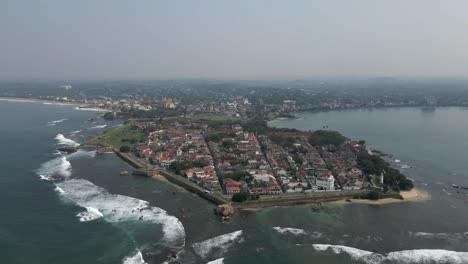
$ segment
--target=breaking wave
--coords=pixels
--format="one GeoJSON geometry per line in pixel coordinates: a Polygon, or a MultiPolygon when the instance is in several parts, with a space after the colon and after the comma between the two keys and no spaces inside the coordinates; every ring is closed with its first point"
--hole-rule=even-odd
{"type": "MultiPolygon", "coordinates": [[[[112,194],[105,189],[95,185],[88,180],[77,178],[71,178],[72,172],[72,167],[70,160],[80,158],[92,158],[96,156],[96,151],[88,151],[80,149],[74,153],[59,156],[42,164],[36,171],[41,180],[53,181],[54,190],[60,198],[66,202],[76,204],[84,209],[80,212],[75,213],[78,220],[82,222],[89,222],[98,219],[112,223],[122,223],[121,226],[131,233],[136,225],[155,226],[162,228],[162,237],[156,243],[140,245],[144,247],[152,247],[159,244],[172,252],[181,252],[185,245],[185,231],[181,222],[175,217],[170,215],[164,210],[160,208],[152,206],[146,201],[122,195],[112,194]]],[[[138,250],[134,252],[121,261],[127,264],[145,264],[142,253],[138,250]]],[[[54,138],[58,141],[57,145],[78,146],[77,142],[67,138],[63,134],[59,134],[54,138]]],[[[139,244],[134,247],[139,248],[139,244]]]]}
{"type": "Polygon", "coordinates": [[[146,264],[146,263],[143,258],[142,253],[140,251],[136,251],[138,252],[134,255],[129,257],[124,258],[123,263],[124,264],[146,264]]]}
{"type": "Polygon", "coordinates": [[[100,125],[89,128],[90,129],[100,129],[108,127],[107,126],[107,124],[103,125],[100,125]]]}
{"type": "Polygon", "coordinates": [[[363,262],[369,264],[391,263],[402,264],[420,263],[429,264],[433,263],[436,264],[444,263],[459,264],[468,263],[468,252],[460,252],[438,249],[421,249],[397,251],[386,254],[379,254],[374,252],[362,250],[355,248],[340,245],[318,244],[312,244],[313,248],[317,251],[321,251],[336,254],[345,254],[354,260],[363,262]]]}
{"type": "Polygon", "coordinates": [[[230,247],[236,243],[242,242],[242,230],[218,236],[201,242],[195,243],[192,246],[196,254],[203,258],[207,258],[216,248],[216,254],[224,254],[230,247]]]}
{"type": "Polygon", "coordinates": [[[286,234],[301,235],[305,235],[308,233],[305,230],[296,228],[284,227],[273,227],[274,230],[283,235],[286,234]]]}
{"type": "Polygon", "coordinates": [[[55,138],[57,140],[57,144],[60,145],[72,146],[76,147],[79,146],[79,143],[76,142],[68,138],[67,138],[62,134],[57,134],[55,138]]]}
{"type": "Polygon", "coordinates": [[[61,123],[69,119],[65,118],[64,118],[62,119],[56,120],[47,122],[47,125],[55,125],[59,123],[61,123]]]}
{"type": "Polygon", "coordinates": [[[223,264],[224,262],[224,258],[220,258],[215,260],[214,260],[207,263],[208,264],[223,264]]]}
{"type": "Polygon", "coordinates": [[[56,186],[54,190],[58,192],[59,193],[64,193],[63,189],[59,188],[61,187],[56,186]]]}
{"type": "Polygon", "coordinates": [[[109,110],[99,108],[83,107],[75,107],[75,110],[86,111],[104,112],[106,112],[109,110]]]}
{"type": "MultiPolygon", "coordinates": [[[[157,207],[153,207],[146,201],[126,196],[108,193],[104,188],[99,187],[88,181],[83,179],[72,179],[61,182],[55,184],[65,191],[60,195],[69,201],[71,201],[88,210],[77,215],[81,221],[83,216],[99,215],[109,222],[139,221],[143,221],[162,225],[164,234],[162,239],[164,244],[176,249],[181,249],[185,244],[185,231],[181,222],[175,217],[167,214],[165,210],[157,207]]],[[[83,218],[83,220],[89,219],[88,221],[95,220],[90,218],[83,218]]]]}
{"type": "Polygon", "coordinates": [[[42,180],[61,179],[67,178],[71,176],[71,173],[72,169],[71,164],[67,159],[65,156],[61,156],[44,163],[40,167],[37,172],[42,180]]]}
{"type": "MultiPolygon", "coordinates": [[[[103,217],[103,215],[98,209],[91,207],[85,207],[86,211],[78,213],[77,216],[81,222],[86,222],[98,219],[99,218],[103,217]]],[[[58,186],[57,188],[59,188],[58,186]]],[[[64,193],[63,191],[62,193],[64,193]]]]}
{"type": "Polygon", "coordinates": [[[69,135],[74,136],[81,132],[83,130],[74,130],[76,131],[72,131],[68,133],[69,135]]]}

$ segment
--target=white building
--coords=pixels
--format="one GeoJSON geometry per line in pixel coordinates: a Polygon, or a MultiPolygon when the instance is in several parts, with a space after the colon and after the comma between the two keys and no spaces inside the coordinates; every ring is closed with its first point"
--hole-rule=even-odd
{"type": "Polygon", "coordinates": [[[334,184],[335,180],[333,176],[332,175],[328,175],[328,176],[317,177],[316,180],[316,186],[323,189],[328,190],[334,190],[334,184]]]}

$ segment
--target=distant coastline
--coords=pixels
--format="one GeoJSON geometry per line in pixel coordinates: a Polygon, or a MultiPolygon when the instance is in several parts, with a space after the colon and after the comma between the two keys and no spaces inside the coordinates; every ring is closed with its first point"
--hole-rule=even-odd
{"type": "Polygon", "coordinates": [[[31,98],[9,97],[0,97],[0,101],[12,102],[27,103],[39,103],[53,105],[62,105],[77,106],[75,109],[80,110],[101,111],[104,112],[109,110],[95,106],[83,104],[84,103],[72,102],[66,102],[49,100],[43,99],[31,98]]]}

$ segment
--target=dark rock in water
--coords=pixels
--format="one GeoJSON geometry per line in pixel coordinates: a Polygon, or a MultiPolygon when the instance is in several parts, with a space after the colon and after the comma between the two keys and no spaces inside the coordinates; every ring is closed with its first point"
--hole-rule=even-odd
{"type": "Polygon", "coordinates": [[[76,152],[78,149],[76,147],[68,146],[64,146],[66,147],[62,147],[58,148],[58,151],[68,153],[66,154],[70,154],[76,152]]]}
{"type": "Polygon", "coordinates": [[[218,207],[216,209],[216,214],[220,216],[221,216],[222,221],[226,221],[230,219],[230,218],[234,213],[234,209],[231,205],[227,204],[221,204],[223,205],[218,205],[218,207]]]}

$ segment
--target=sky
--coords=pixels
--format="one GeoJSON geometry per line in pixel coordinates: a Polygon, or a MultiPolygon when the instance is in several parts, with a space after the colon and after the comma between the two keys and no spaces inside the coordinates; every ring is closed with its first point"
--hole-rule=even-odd
{"type": "Polygon", "coordinates": [[[0,0],[0,79],[152,79],[185,78],[244,79],[308,78],[334,76],[450,77],[468,77],[468,1],[464,0],[352,0],[277,0],[169,0],[165,1],[149,0],[40,0],[0,0]]]}

